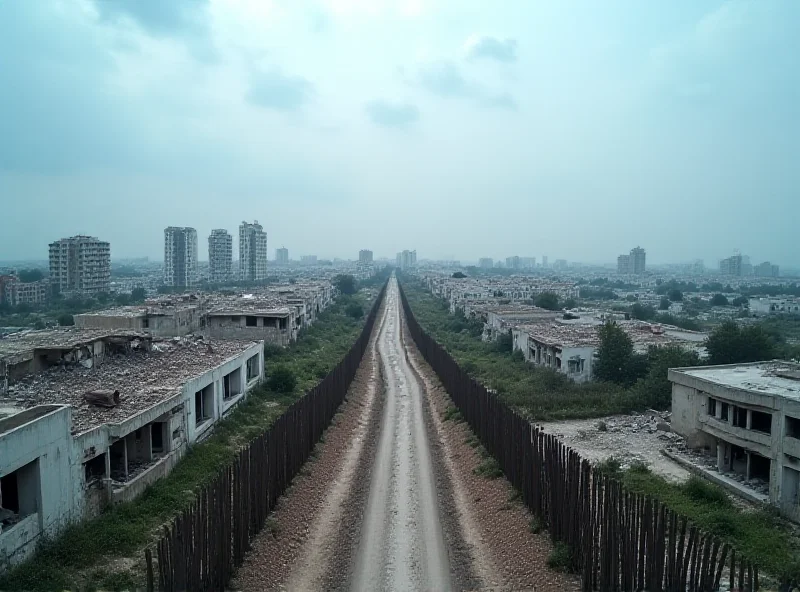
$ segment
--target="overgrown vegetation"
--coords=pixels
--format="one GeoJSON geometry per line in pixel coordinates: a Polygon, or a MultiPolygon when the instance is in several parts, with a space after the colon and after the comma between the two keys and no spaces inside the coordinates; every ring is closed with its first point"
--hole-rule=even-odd
{"type": "Polygon", "coordinates": [[[659,500],[672,510],[687,518],[706,532],[713,534],[735,545],[736,549],[758,565],[762,571],[778,577],[789,575],[800,578],[800,550],[787,529],[777,517],[774,510],[767,508],[760,510],[743,510],[733,504],[728,496],[721,488],[698,477],[693,477],[681,484],[675,484],[647,470],[632,467],[621,474],[621,481],[627,489],[659,500]]]}
{"type": "MultiPolygon", "coordinates": [[[[216,476],[221,467],[230,462],[239,448],[269,428],[285,409],[316,384],[342,359],[356,339],[363,325],[363,320],[357,320],[346,314],[344,303],[337,301],[319,317],[313,326],[302,333],[298,341],[286,349],[270,346],[264,347],[267,367],[279,367],[284,375],[295,379],[291,390],[287,380],[257,389],[226,418],[219,423],[208,440],[193,447],[168,476],[158,481],[135,501],[114,507],[97,518],[70,527],[56,540],[46,542],[34,558],[0,577],[0,591],[49,591],[91,586],[109,590],[132,589],[132,579],[139,574],[108,572],[109,559],[127,556],[139,561],[144,546],[150,543],[161,526],[194,501],[196,491],[216,476]]],[[[371,303],[360,293],[351,297],[350,302],[358,302],[367,309],[371,303]]]]}
{"type": "Polygon", "coordinates": [[[629,387],[611,382],[595,382],[576,384],[566,376],[551,369],[537,368],[526,362],[520,352],[509,353],[503,345],[481,342],[480,337],[483,331],[482,323],[473,319],[466,319],[462,313],[451,315],[445,302],[437,299],[419,285],[407,280],[402,283],[417,320],[427,332],[448,350],[469,374],[490,388],[494,389],[511,405],[532,419],[541,420],[596,417],[667,405],[670,400],[670,387],[663,364],[675,362],[670,357],[678,353],[672,350],[653,355],[652,376],[646,368],[637,372],[629,387]]]}
{"type": "Polygon", "coordinates": [[[572,572],[574,565],[573,554],[569,546],[562,542],[555,543],[555,545],[548,558],[547,563],[548,567],[556,571],[565,572],[572,572]]]}

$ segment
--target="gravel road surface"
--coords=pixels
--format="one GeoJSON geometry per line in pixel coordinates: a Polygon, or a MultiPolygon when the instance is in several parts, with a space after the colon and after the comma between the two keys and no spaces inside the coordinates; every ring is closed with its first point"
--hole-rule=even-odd
{"type": "Polygon", "coordinates": [[[386,297],[385,317],[378,343],[386,390],[382,423],[372,470],[370,486],[350,588],[357,591],[394,590],[452,590],[449,559],[439,512],[436,482],[423,412],[422,390],[406,358],[402,335],[401,307],[395,279],[390,282],[386,297]]]}

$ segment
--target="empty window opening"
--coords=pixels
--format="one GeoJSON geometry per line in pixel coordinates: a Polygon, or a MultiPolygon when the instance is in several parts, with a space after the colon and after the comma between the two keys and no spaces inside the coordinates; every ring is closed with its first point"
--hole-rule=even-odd
{"type": "Polygon", "coordinates": [[[730,469],[739,474],[746,475],[747,469],[747,458],[746,451],[740,447],[732,444],[730,445],[731,451],[730,461],[731,461],[730,469]]]}
{"type": "Polygon", "coordinates": [[[729,421],[729,411],[730,405],[727,403],[722,402],[721,405],[721,412],[720,416],[721,420],[725,421],[729,421]]]}
{"type": "Polygon", "coordinates": [[[200,390],[195,393],[195,424],[199,425],[213,417],[213,383],[200,390]]]}
{"type": "Polygon", "coordinates": [[[287,327],[287,319],[285,318],[281,318],[280,321],[280,328],[281,330],[285,330],[287,327]]]}
{"type": "Polygon", "coordinates": [[[769,483],[770,476],[771,460],[759,454],[750,452],[750,479],[759,479],[769,483]]]}
{"type": "Polygon", "coordinates": [[[246,365],[247,380],[249,381],[259,377],[259,355],[257,354],[248,359],[246,365]]]}
{"type": "Polygon", "coordinates": [[[149,328],[149,320],[148,318],[144,318],[142,322],[142,327],[145,328],[149,328]]]}
{"type": "Polygon", "coordinates": [[[252,316],[246,316],[246,326],[251,327],[257,327],[258,325],[258,317],[252,316]]]}
{"type": "Polygon", "coordinates": [[[106,454],[103,453],[83,463],[84,465],[85,481],[87,484],[93,481],[103,479],[106,475],[106,454]]]}
{"type": "Polygon", "coordinates": [[[223,377],[223,399],[226,400],[241,394],[242,391],[241,386],[241,372],[239,368],[223,377]]]}
{"type": "Polygon", "coordinates": [[[41,495],[39,477],[39,462],[37,458],[30,463],[0,478],[0,507],[13,513],[11,516],[0,516],[3,526],[10,526],[21,518],[34,513],[38,511],[41,495]]]}
{"type": "Polygon", "coordinates": [[[561,358],[557,357],[555,359],[557,369],[561,369],[562,365],[562,363],[561,358]]]}
{"type": "Polygon", "coordinates": [[[747,409],[739,407],[733,406],[733,424],[735,427],[746,428],[747,426],[747,409]]]}
{"type": "Polygon", "coordinates": [[[800,439],[800,419],[794,418],[795,417],[786,416],[785,418],[786,436],[798,439],[800,439]]]}
{"type": "Polygon", "coordinates": [[[240,316],[231,316],[231,322],[236,323],[240,323],[240,316]]]}
{"type": "Polygon", "coordinates": [[[757,431],[768,434],[771,434],[771,428],[772,418],[771,414],[757,411],[751,411],[751,430],[757,431]]]}
{"type": "Polygon", "coordinates": [[[164,441],[164,436],[166,425],[164,422],[154,422],[151,427],[151,450],[153,454],[159,454],[165,452],[164,441]]]}
{"type": "Polygon", "coordinates": [[[717,400],[712,397],[708,397],[708,401],[707,410],[709,416],[717,417],[716,416],[717,404],[717,400]]]}
{"type": "Polygon", "coordinates": [[[117,481],[123,482],[127,480],[128,473],[127,462],[127,446],[124,438],[117,441],[110,446],[110,477],[117,481]]]}

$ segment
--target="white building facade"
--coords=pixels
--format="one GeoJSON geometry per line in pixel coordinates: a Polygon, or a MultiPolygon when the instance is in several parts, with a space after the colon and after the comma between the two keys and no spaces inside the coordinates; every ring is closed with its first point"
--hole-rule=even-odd
{"type": "Polygon", "coordinates": [[[255,220],[253,224],[242,222],[239,228],[239,261],[240,279],[247,281],[264,281],[267,276],[267,235],[262,226],[255,220]]]}
{"type": "Polygon", "coordinates": [[[208,240],[209,264],[209,280],[213,283],[222,283],[230,281],[232,277],[232,237],[225,229],[213,229],[208,240]]]}
{"type": "Polygon", "coordinates": [[[198,268],[198,248],[197,233],[194,228],[186,227],[169,227],[165,229],[164,266],[164,282],[166,286],[177,287],[191,287],[197,284],[198,268]]]}
{"type": "Polygon", "coordinates": [[[81,235],[56,241],[49,245],[49,256],[50,282],[61,294],[68,295],[84,296],[108,292],[110,288],[110,243],[100,240],[95,237],[81,235]]]}

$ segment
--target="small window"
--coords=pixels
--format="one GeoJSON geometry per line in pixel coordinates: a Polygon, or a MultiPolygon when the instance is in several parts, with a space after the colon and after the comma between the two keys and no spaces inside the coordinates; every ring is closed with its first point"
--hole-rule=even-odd
{"type": "Polygon", "coordinates": [[[164,438],[165,424],[162,422],[154,422],[151,426],[151,449],[152,453],[164,453],[164,438]]]}
{"type": "Polygon", "coordinates": [[[13,472],[0,477],[0,506],[14,513],[19,518],[32,514],[38,511],[41,495],[39,481],[39,458],[13,472]]]}
{"type": "Polygon", "coordinates": [[[104,478],[106,469],[106,454],[103,453],[84,463],[85,481],[87,484],[95,480],[104,478]]]}
{"type": "Polygon", "coordinates": [[[734,406],[733,409],[733,423],[734,427],[746,428],[747,424],[747,410],[743,408],[734,406]]]}
{"type": "Polygon", "coordinates": [[[249,381],[259,377],[259,355],[257,354],[248,359],[246,365],[247,380],[249,381]]]}
{"type": "Polygon", "coordinates": [[[246,316],[246,326],[251,327],[257,327],[258,325],[258,318],[254,316],[246,316]]]}
{"type": "Polygon", "coordinates": [[[800,419],[788,416],[785,417],[786,436],[798,439],[800,439],[800,419]]]}
{"type": "Polygon", "coordinates": [[[751,429],[760,432],[767,434],[771,434],[772,415],[768,413],[756,411],[751,411],[751,429]]]}
{"type": "Polygon", "coordinates": [[[145,328],[149,328],[149,320],[148,318],[144,318],[142,322],[142,327],[145,328]]]}
{"type": "Polygon", "coordinates": [[[213,383],[195,393],[195,425],[199,425],[212,418],[213,418],[214,409],[213,400],[213,383]]]}
{"type": "Polygon", "coordinates": [[[240,316],[231,316],[231,322],[235,323],[239,323],[240,321],[240,316]]]}
{"type": "Polygon", "coordinates": [[[709,416],[716,417],[717,404],[717,400],[711,397],[708,397],[708,401],[707,412],[709,416]]]}
{"type": "Polygon", "coordinates": [[[730,405],[727,403],[722,402],[721,405],[721,417],[720,415],[721,420],[725,421],[729,421],[729,411],[730,405]]]}

